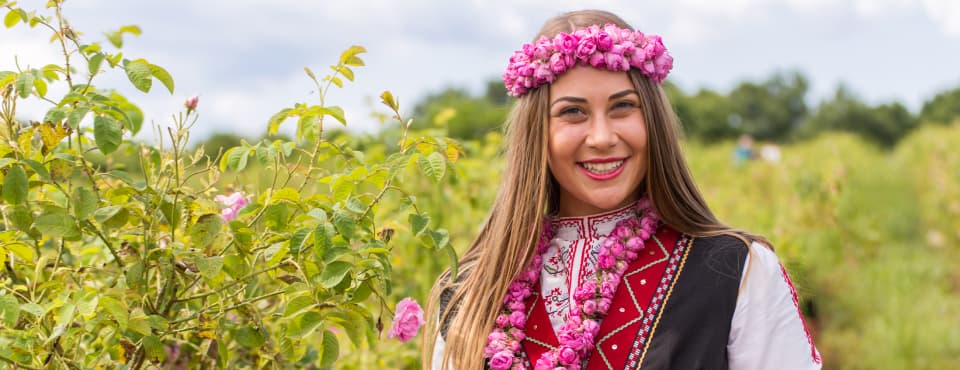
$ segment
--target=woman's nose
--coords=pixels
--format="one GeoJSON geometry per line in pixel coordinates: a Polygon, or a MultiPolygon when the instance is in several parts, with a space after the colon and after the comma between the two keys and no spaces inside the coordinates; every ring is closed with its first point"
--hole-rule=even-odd
{"type": "Polygon", "coordinates": [[[618,139],[617,135],[611,124],[612,123],[606,116],[598,116],[591,120],[590,126],[587,134],[586,143],[588,146],[599,149],[606,149],[614,146],[618,139]]]}

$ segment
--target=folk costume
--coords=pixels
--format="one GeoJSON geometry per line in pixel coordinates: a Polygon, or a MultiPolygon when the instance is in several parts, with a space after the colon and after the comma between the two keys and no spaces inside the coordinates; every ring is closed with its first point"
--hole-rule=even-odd
{"type": "MultiPolygon", "coordinates": [[[[584,369],[819,369],[821,360],[800,313],[795,289],[775,254],[766,247],[757,243],[747,246],[740,239],[730,236],[694,237],[680,233],[666,225],[659,224],[654,235],[647,239],[637,258],[630,263],[623,275],[606,316],[602,320],[584,369]]],[[[570,294],[596,274],[601,246],[620,221],[637,217],[637,207],[632,206],[592,216],[553,218],[550,223],[555,233],[544,255],[537,289],[525,300],[527,312],[521,349],[526,368],[533,369],[541,356],[559,345],[557,333],[569,315],[572,299],[570,294]]],[[[447,324],[442,326],[434,351],[434,369],[440,369],[447,324]]],[[[447,304],[452,292],[447,290],[441,299],[441,313],[447,304]]]]}

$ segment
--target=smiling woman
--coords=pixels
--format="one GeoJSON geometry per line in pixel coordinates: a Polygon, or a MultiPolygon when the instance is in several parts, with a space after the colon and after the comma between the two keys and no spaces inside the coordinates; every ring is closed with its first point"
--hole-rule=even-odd
{"type": "Polygon", "coordinates": [[[508,121],[507,169],[489,218],[460,262],[460,276],[440,275],[428,304],[428,328],[424,348],[425,368],[446,369],[555,369],[692,368],[715,369],[819,369],[821,360],[801,319],[793,286],[765,238],[728,227],[715,218],[698,191],[680,151],[677,121],[660,85],[672,67],[672,59],[658,36],[636,31],[613,13],[579,10],[548,20],[533,43],[526,44],[511,57],[504,79],[508,93],[519,98],[508,121]]]}

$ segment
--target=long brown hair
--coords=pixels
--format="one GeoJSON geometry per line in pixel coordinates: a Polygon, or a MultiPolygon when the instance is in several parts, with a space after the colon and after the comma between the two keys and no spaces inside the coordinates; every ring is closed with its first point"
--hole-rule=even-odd
{"type": "MultiPolygon", "coordinates": [[[[430,294],[427,304],[427,326],[423,337],[422,356],[424,369],[431,368],[434,343],[440,330],[437,323],[449,321],[442,369],[481,369],[484,364],[484,347],[509,285],[531,261],[545,217],[557,210],[559,189],[547,165],[548,150],[549,86],[544,85],[519,98],[511,112],[506,125],[506,169],[492,210],[476,238],[460,261],[461,276],[452,281],[448,270],[439,277],[430,294]],[[440,294],[449,288],[453,293],[443,313],[439,311],[440,294]]],[[[648,164],[643,189],[649,196],[662,221],[677,230],[695,236],[734,235],[743,240],[752,239],[767,242],[762,237],[750,235],[721,224],[710,211],[695,184],[681,152],[679,141],[679,123],[661,87],[635,70],[630,70],[629,75],[640,96],[642,109],[650,140],[647,155],[648,164]]],[[[612,12],[586,10],[562,14],[547,21],[533,40],[598,24],[612,23],[622,28],[631,27],[612,12]]]]}

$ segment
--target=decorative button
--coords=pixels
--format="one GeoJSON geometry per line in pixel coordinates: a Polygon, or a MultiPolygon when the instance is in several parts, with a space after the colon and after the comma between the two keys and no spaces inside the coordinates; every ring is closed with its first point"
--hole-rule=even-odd
{"type": "Polygon", "coordinates": [[[624,307],[620,307],[622,308],[619,308],[619,312],[623,313],[625,312],[625,308],[624,307]]]}
{"type": "Polygon", "coordinates": [[[641,285],[645,285],[647,283],[646,279],[641,279],[640,282],[641,285]]]}
{"type": "Polygon", "coordinates": [[[539,329],[538,328],[538,325],[534,324],[532,328],[535,330],[539,329]]]}
{"type": "Polygon", "coordinates": [[[651,250],[649,253],[650,255],[654,255],[655,253],[655,252],[651,250]]]}
{"type": "Polygon", "coordinates": [[[617,344],[613,344],[611,347],[612,350],[616,350],[618,348],[617,344]]]}

